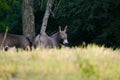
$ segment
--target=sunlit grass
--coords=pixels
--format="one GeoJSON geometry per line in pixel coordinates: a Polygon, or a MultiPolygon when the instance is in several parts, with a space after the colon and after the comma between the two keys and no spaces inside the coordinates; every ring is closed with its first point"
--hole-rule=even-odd
{"type": "Polygon", "coordinates": [[[1,51],[0,52],[0,80],[120,80],[120,51],[119,49],[114,51],[113,50],[109,48],[109,49],[103,47],[99,47],[95,45],[90,45],[86,48],[79,48],[81,47],[71,48],[53,49],[41,49],[39,48],[30,52],[31,51],[23,51],[21,50],[17,52],[15,50],[11,50],[7,52],[1,51]]]}

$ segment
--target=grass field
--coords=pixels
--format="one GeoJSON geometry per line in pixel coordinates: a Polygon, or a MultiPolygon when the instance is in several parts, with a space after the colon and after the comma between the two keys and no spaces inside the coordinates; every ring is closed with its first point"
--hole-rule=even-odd
{"type": "Polygon", "coordinates": [[[0,52],[0,80],[120,80],[120,51],[119,49],[114,51],[112,49],[108,49],[103,47],[99,47],[95,45],[90,45],[86,48],[79,48],[81,47],[71,48],[53,49],[45,49],[47,50],[37,49],[30,52],[19,50],[21,51],[16,52],[15,50],[11,50],[7,52],[1,51],[0,52]]]}

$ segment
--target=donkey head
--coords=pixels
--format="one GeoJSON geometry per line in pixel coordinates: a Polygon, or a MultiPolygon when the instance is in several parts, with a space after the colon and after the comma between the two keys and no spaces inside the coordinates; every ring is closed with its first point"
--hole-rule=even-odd
{"type": "Polygon", "coordinates": [[[59,25],[59,29],[60,37],[61,39],[63,44],[65,45],[68,44],[67,36],[66,29],[67,31],[67,26],[63,29],[65,30],[61,30],[61,27],[59,25]]]}

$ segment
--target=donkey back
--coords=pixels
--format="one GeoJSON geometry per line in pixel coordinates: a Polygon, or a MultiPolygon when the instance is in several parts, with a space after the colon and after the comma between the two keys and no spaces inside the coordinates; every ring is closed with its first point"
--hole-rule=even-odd
{"type": "Polygon", "coordinates": [[[12,47],[13,47],[25,49],[31,49],[31,44],[30,40],[26,37],[22,35],[19,35],[7,34],[5,40],[4,37],[5,36],[2,32],[2,34],[0,34],[0,45],[3,49],[5,46],[12,47]]]}

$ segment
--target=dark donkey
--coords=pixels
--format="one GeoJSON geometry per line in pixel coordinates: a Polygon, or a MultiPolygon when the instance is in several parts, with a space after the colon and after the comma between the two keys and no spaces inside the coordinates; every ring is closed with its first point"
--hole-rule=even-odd
{"type": "Polygon", "coordinates": [[[59,27],[59,32],[56,33],[50,36],[49,36],[46,34],[41,34],[37,35],[37,36],[34,41],[34,46],[37,47],[40,45],[40,46],[44,48],[48,48],[61,47],[62,43],[64,45],[68,44],[67,36],[66,32],[67,28],[67,25],[64,30],[61,30],[61,27],[59,27]]]}
{"type": "Polygon", "coordinates": [[[6,33],[6,38],[4,33],[3,33],[1,33],[0,36],[0,44],[1,48],[8,48],[12,47],[21,48],[25,50],[31,50],[32,43],[30,42],[29,38],[26,37],[22,35],[15,35],[11,34],[7,34],[6,33]]]}

